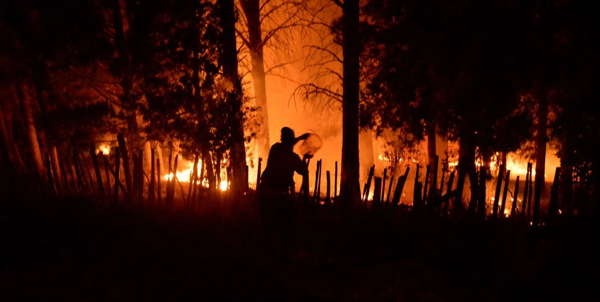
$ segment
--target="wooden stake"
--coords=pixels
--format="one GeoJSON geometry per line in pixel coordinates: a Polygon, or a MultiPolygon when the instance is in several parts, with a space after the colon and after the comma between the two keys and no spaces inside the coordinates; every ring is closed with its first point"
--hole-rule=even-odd
{"type": "Polygon", "coordinates": [[[262,170],[261,171],[262,161],[264,159],[260,158],[258,160],[257,174],[256,183],[256,190],[258,191],[260,184],[261,180],[261,176],[262,170]]]}
{"type": "Polygon", "coordinates": [[[558,192],[560,172],[561,168],[557,167],[555,171],[555,175],[553,184],[551,190],[551,195],[549,205],[549,215],[550,217],[554,217],[558,215],[558,192]]]}
{"type": "Polygon", "coordinates": [[[407,168],[404,175],[399,177],[397,183],[394,193],[392,203],[392,207],[393,207],[397,206],[400,201],[402,194],[403,188],[406,182],[410,169],[410,167],[407,167],[407,168]]]}
{"type": "Polygon", "coordinates": [[[509,169],[506,173],[505,183],[502,200],[502,204],[500,210],[499,216],[502,218],[506,215],[504,214],[507,197],[509,183],[510,177],[510,171],[509,169]]]}
{"type": "Polygon", "coordinates": [[[519,184],[519,176],[517,176],[516,179],[515,184],[514,195],[512,205],[511,214],[510,214],[513,219],[516,217],[516,211],[518,202],[519,184]]]}
{"type": "MultiPolygon", "coordinates": [[[[160,168],[158,168],[156,169],[157,185],[157,206],[160,207],[161,205],[162,198],[161,185],[162,181],[160,173],[160,168]]],[[[157,167],[160,167],[160,159],[158,158],[157,157],[156,162],[157,167]]]]}
{"type": "Polygon", "coordinates": [[[417,164],[413,193],[413,206],[415,210],[419,209],[421,204],[420,203],[422,197],[421,193],[422,183],[419,182],[419,174],[420,166],[421,165],[417,164]]]}
{"type": "Polygon", "coordinates": [[[326,192],[326,204],[331,204],[331,199],[330,176],[330,171],[326,171],[326,183],[327,187],[326,192]]]}
{"type": "Polygon", "coordinates": [[[372,204],[372,208],[378,209],[380,205],[381,200],[381,196],[382,178],[380,177],[374,177],[374,192],[372,204]]]}
{"type": "MultiPolygon", "coordinates": [[[[118,191],[120,188],[124,196],[127,194],[126,189],[117,176],[118,170],[117,172],[113,171],[112,166],[111,168],[109,164],[108,167],[108,168],[115,178],[115,200],[118,201],[118,191]]],[[[103,153],[102,156],[106,163],[106,158],[103,153]]]]}
{"type": "Polygon", "coordinates": [[[375,167],[374,165],[370,168],[367,182],[365,185],[363,192],[363,202],[365,202],[367,201],[371,186],[372,178],[374,175],[374,167],[375,167]]]}
{"type": "Polygon", "coordinates": [[[155,150],[151,149],[151,163],[150,179],[148,193],[148,203],[149,205],[153,205],[155,201],[155,190],[156,182],[155,178],[156,174],[155,169],[156,165],[155,160],[155,150]]]}
{"type": "Polygon", "coordinates": [[[313,200],[316,204],[317,200],[317,191],[319,176],[319,170],[320,166],[319,165],[320,161],[317,161],[316,163],[315,180],[314,188],[313,193],[313,200]]]}
{"type": "MultiPolygon", "coordinates": [[[[451,195],[453,183],[455,175],[455,171],[454,171],[452,172],[451,172],[448,183],[447,193],[445,193],[449,196],[450,193],[451,195]]],[[[445,200],[444,211],[444,215],[448,212],[449,204],[449,199],[451,198],[449,198],[445,200]]],[[[455,197],[455,203],[458,199],[459,200],[461,199],[457,197],[456,199],[455,197]]]]}
{"type": "Polygon", "coordinates": [[[46,172],[47,172],[48,182],[52,190],[52,194],[56,195],[58,194],[53,175],[52,166],[51,162],[50,155],[46,153],[46,163],[47,167],[46,172]]]}
{"type": "Polygon", "coordinates": [[[90,150],[90,154],[94,168],[97,182],[98,184],[98,189],[100,194],[103,199],[104,197],[104,193],[103,182],[99,165],[97,157],[95,152],[95,148],[94,143],[91,143],[90,150]]]}
{"type": "Polygon", "coordinates": [[[387,175],[387,168],[384,168],[382,184],[381,189],[381,197],[379,199],[381,203],[383,203],[385,199],[384,197],[385,193],[385,187],[387,175]]]}
{"type": "Polygon", "coordinates": [[[125,175],[126,187],[129,195],[132,191],[132,174],[129,155],[128,150],[123,134],[119,133],[117,136],[119,147],[121,151],[121,155],[122,159],[124,172],[125,175]]]}
{"type": "Polygon", "coordinates": [[[318,162],[318,183],[316,189],[316,198],[315,203],[317,203],[317,205],[320,201],[321,185],[322,175],[322,160],[321,158],[318,162]]]}
{"type": "Polygon", "coordinates": [[[338,163],[339,162],[335,161],[335,167],[334,184],[334,201],[337,202],[337,194],[338,172],[338,163]]]}
{"type": "Polygon", "coordinates": [[[64,159],[58,161],[61,169],[63,171],[62,175],[63,179],[63,183],[65,184],[65,189],[70,192],[72,192],[74,189],[70,180],[69,179],[69,169],[65,168],[67,167],[66,161],[64,159]]]}
{"type": "Polygon", "coordinates": [[[118,191],[119,189],[117,184],[120,183],[120,148],[116,146],[115,151],[115,171],[114,175],[115,181],[115,203],[118,202],[118,191]]]}
{"type": "Polygon", "coordinates": [[[528,163],[527,166],[526,177],[525,182],[524,193],[522,202],[522,206],[521,215],[524,220],[526,216],[527,205],[528,195],[529,190],[530,174],[530,163],[528,163]]]}
{"type": "Polygon", "coordinates": [[[427,165],[426,168],[425,180],[424,185],[421,202],[422,200],[422,202],[424,206],[428,196],[428,189],[430,181],[429,178],[430,178],[429,176],[431,172],[430,169],[431,168],[430,165],[427,165]]]}
{"type": "MultiPolygon", "coordinates": [[[[494,201],[493,206],[493,210],[492,217],[497,219],[498,215],[498,210],[502,185],[502,180],[504,175],[502,175],[500,171],[503,171],[504,164],[503,166],[503,163],[500,167],[497,179],[497,183],[496,188],[494,201]]],[[[502,214],[503,213],[499,214],[502,215],[502,214]]]]}
{"type": "Polygon", "coordinates": [[[384,201],[388,204],[390,203],[391,193],[394,179],[394,175],[392,175],[389,182],[388,188],[387,199],[384,201]]]}
{"type": "Polygon", "coordinates": [[[104,155],[102,152],[100,153],[103,160],[105,173],[106,183],[106,191],[108,196],[110,196],[112,191],[111,188],[110,176],[109,172],[109,168],[110,164],[108,159],[104,155]]]}
{"type": "Polygon", "coordinates": [[[195,180],[197,173],[197,166],[199,158],[198,155],[199,154],[195,154],[192,171],[190,172],[189,183],[189,187],[187,199],[187,204],[188,208],[191,206],[191,202],[192,192],[194,189],[195,180]]]}

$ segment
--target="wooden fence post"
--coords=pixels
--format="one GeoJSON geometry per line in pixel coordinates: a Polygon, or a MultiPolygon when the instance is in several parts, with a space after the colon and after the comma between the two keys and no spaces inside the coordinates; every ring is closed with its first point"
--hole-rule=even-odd
{"type": "Polygon", "coordinates": [[[519,176],[517,176],[516,179],[515,184],[514,195],[512,205],[511,214],[510,214],[513,219],[515,218],[517,207],[518,202],[519,184],[519,176]]]}
{"type": "Polygon", "coordinates": [[[503,190],[502,204],[500,210],[499,216],[502,218],[506,217],[505,216],[505,212],[504,214],[506,202],[507,198],[509,182],[510,178],[510,171],[509,169],[506,173],[504,191],[503,190]]]}
{"type": "Polygon", "coordinates": [[[98,184],[98,189],[102,198],[104,198],[104,193],[103,182],[99,165],[97,157],[95,151],[94,143],[91,143],[90,150],[90,154],[94,168],[97,182],[98,184]]]}
{"type": "Polygon", "coordinates": [[[127,146],[124,138],[123,134],[119,133],[117,136],[117,138],[121,154],[122,159],[125,178],[126,186],[128,194],[131,194],[132,190],[132,175],[130,163],[130,159],[127,146]]]}
{"type": "MultiPolygon", "coordinates": [[[[493,206],[493,211],[492,216],[493,218],[497,218],[499,204],[500,196],[502,185],[502,180],[504,175],[501,174],[501,171],[503,171],[504,164],[503,163],[500,167],[497,178],[497,181],[495,194],[493,206]]],[[[503,213],[499,214],[502,215],[502,214],[503,213]]]]}

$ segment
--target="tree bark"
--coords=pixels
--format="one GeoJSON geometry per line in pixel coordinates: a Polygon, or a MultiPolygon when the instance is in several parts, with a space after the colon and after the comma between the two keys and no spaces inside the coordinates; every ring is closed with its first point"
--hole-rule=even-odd
{"type": "Polygon", "coordinates": [[[360,53],[359,36],[359,0],[346,0],[343,4],[343,18],[342,22],[343,41],[342,45],[343,53],[343,100],[342,104],[343,118],[342,162],[340,197],[342,201],[342,205],[346,207],[358,205],[360,197],[359,186],[358,182],[359,176],[359,151],[358,147],[359,125],[358,115],[359,111],[359,57],[360,53]]]}
{"type": "Polygon", "coordinates": [[[221,57],[220,57],[224,75],[233,85],[234,88],[228,100],[231,105],[233,117],[230,121],[231,125],[232,138],[231,151],[230,150],[233,179],[231,183],[231,188],[237,192],[242,192],[245,187],[245,173],[246,161],[244,141],[242,103],[242,90],[241,83],[238,72],[238,63],[236,42],[235,29],[235,8],[233,0],[218,0],[217,3],[220,10],[220,25],[222,29],[222,36],[223,48],[221,57]]]}
{"type": "Polygon", "coordinates": [[[248,46],[250,54],[252,67],[251,74],[253,81],[254,90],[257,108],[260,108],[259,115],[259,128],[257,133],[258,151],[258,157],[266,159],[269,153],[270,145],[268,109],[266,90],[266,76],[264,66],[264,57],[262,33],[260,18],[260,0],[241,0],[240,3],[247,22],[248,32],[248,46]]]}
{"type": "Polygon", "coordinates": [[[535,185],[534,208],[533,224],[536,225],[539,223],[540,213],[540,203],[542,192],[545,188],[545,180],[544,178],[545,170],[546,148],[547,136],[548,100],[548,95],[547,91],[543,90],[538,96],[539,105],[538,110],[538,120],[536,140],[537,145],[536,148],[536,168],[535,185]]]}
{"type": "MultiPolygon", "coordinates": [[[[127,134],[129,149],[131,155],[136,154],[141,147],[139,136],[139,129],[137,121],[137,112],[130,95],[133,84],[133,80],[129,70],[130,66],[130,59],[129,57],[123,24],[123,17],[121,13],[121,6],[119,0],[111,0],[115,37],[115,44],[118,55],[117,63],[119,72],[118,76],[120,76],[120,85],[122,89],[122,95],[120,96],[121,104],[127,114],[125,118],[127,125],[127,134]]],[[[127,157],[132,157],[128,153],[127,157]]],[[[125,156],[125,153],[121,154],[125,156]]]]}
{"type": "Polygon", "coordinates": [[[430,173],[429,176],[429,190],[428,195],[430,200],[434,200],[437,196],[437,171],[438,167],[436,158],[436,134],[435,125],[430,121],[427,125],[426,129],[427,133],[427,139],[428,161],[430,173]]]}

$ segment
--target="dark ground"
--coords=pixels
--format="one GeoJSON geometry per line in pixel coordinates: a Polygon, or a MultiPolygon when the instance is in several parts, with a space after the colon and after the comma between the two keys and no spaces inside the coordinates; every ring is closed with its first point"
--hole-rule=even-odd
{"type": "Polygon", "coordinates": [[[368,214],[346,221],[320,215],[298,218],[291,262],[274,259],[262,248],[260,226],[253,206],[237,207],[233,212],[226,207],[205,209],[201,215],[136,208],[103,207],[82,197],[57,201],[34,202],[22,200],[17,202],[2,201],[0,217],[1,252],[0,269],[0,301],[27,300],[112,300],[291,301],[591,301],[599,301],[600,274],[598,232],[583,220],[566,221],[536,229],[504,222],[472,223],[408,217],[394,222],[368,214]]]}

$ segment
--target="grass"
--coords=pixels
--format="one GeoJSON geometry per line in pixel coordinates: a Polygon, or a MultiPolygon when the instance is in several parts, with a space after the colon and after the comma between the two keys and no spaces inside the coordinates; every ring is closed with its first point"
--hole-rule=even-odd
{"type": "Polygon", "coordinates": [[[599,282],[598,235],[593,225],[580,220],[560,221],[542,228],[532,228],[507,221],[475,222],[404,216],[397,219],[366,212],[347,220],[320,210],[309,215],[300,211],[295,219],[291,261],[281,261],[266,252],[262,243],[260,217],[250,198],[236,201],[223,200],[204,204],[198,213],[142,207],[107,206],[86,197],[73,197],[67,199],[38,201],[22,200],[3,202],[0,216],[3,253],[0,269],[0,300],[176,300],[229,301],[476,301],[541,300],[598,301],[596,286],[599,282]]]}

